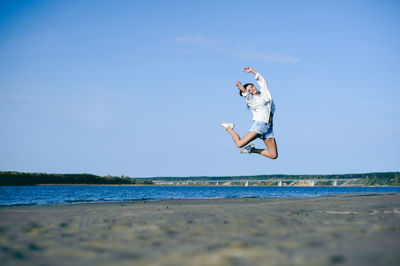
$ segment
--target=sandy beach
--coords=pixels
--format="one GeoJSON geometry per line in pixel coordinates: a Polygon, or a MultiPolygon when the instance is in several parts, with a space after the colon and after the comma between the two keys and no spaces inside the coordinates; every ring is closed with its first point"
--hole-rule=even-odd
{"type": "Polygon", "coordinates": [[[33,207],[0,207],[0,257],[2,265],[400,265],[400,194],[348,194],[313,198],[230,199],[149,201],[116,203],[102,203],[33,207]]]}

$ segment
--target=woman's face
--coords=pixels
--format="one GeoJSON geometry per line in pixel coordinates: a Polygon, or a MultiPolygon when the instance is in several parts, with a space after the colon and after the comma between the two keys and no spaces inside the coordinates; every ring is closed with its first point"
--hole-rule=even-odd
{"type": "Polygon", "coordinates": [[[247,91],[248,91],[252,94],[254,95],[258,93],[258,91],[256,87],[252,85],[249,85],[246,87],[247,91]]]}

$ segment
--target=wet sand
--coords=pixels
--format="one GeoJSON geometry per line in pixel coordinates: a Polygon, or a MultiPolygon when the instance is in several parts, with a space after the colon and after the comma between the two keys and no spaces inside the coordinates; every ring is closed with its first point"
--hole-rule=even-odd
{"type": "Polygon", "coordinates": [[[36,207],[0,207],[0,265],[222,265],[400,265],[400,194],[353,194],[311,198],[233,199],[179,200],[148,202],[83,204],[36,207]]]}

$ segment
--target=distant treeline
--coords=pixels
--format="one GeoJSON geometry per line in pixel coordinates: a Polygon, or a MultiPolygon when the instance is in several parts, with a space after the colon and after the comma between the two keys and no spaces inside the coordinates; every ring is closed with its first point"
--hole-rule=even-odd
{"type": "Polygon", "coordinates": [[[231,180],[252,180],[283,179],[316,179],[314,180],[323,179],[365,179],[364,185],[379,185],[400,186],[400,172],[377,172],[375,173],[369,173],[349,174],[327,175],[280,175],[282,174],[274,175],[264,175],[242,176],[228,176],[220,177],[204,176],[182,177],[163,177],[145,178],[142,180],[161,181],[182,181],[182,182],[194,180],[208,181],[219,180],[223,179],[228,181],[231,180]]]}
{"type": "Polygon", "coordinates": [[[103,177],[91,174],[58,174],[36,173],[7,172],[0,172],[0,185],[27,185],[50,184],[152,184],[151,180],[139,180],[132,178],[122,176],[122,177],[107,176],[103,177]]]}
{"type": "Polygon", "coordinates": [[[233,180],[250,180],[287,179],[313,179],[317,181],[319,179],[363,179],[362,185],[377,185],[400,186],[400,172],[388,172],[374,173],[352,174],[330,175],[266,175],[244,176],[204,176],[182,177],[164,177],[142,178],[132,178],[124,176],[119,177],[111,176],[104,176],[104,177],[91,174],[58,174],[36,173],[6,172],[0,172],[0,185],[26,185],[49,184],[153,184],[153,181],[196,181],[194,180],[203,181],[224,180],[228,181],[233,180]]]}

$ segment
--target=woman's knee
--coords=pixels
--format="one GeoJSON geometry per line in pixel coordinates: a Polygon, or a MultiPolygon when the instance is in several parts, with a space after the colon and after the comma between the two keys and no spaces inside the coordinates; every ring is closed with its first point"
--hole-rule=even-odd
{"type": "Polygon", "coordinates": [[[270,158],[275,160],[276,159],[278,158],[278,153],[276,152],[272,152],[271,156],[270,157],[270,158]]]}
{"type": "Polygon", "coordinates": [[[242,148],[248,143],[246,143],[239,141],[240,142],[236,143],[236,145],[238,148],[242,148]]]}

